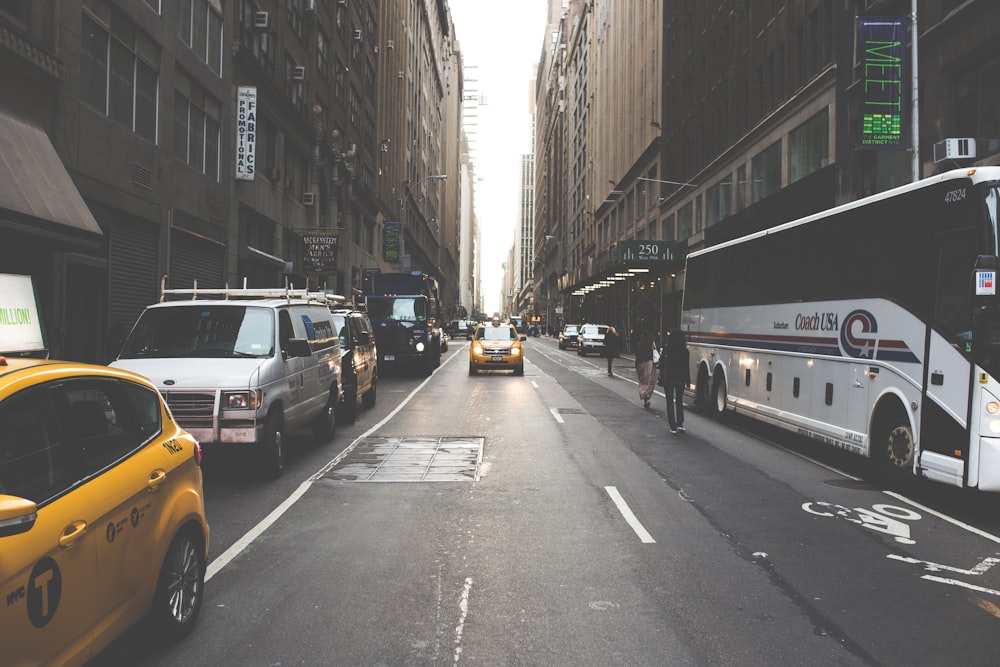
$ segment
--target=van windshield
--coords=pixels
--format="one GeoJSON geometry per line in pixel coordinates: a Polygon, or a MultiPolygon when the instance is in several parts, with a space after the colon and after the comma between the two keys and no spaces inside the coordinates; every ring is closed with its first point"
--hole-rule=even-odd
{"type": "Polygon", "coordinates": [[[234,305],[188,305],[165,308],[151,308],[144,312],[126,341],[119,358],[248,357],[268,357],[274,354],[274,316],[270,309],[250,306],[234,305]]]}

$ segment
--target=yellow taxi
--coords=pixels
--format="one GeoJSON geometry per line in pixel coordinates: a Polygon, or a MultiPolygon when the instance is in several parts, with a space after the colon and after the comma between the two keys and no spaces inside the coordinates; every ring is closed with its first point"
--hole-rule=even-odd
{"type": "Polygon", "coordinates": [[[149,619],[154,636],[177,640],[192,630],[203,601],[209,531],[204,505],[200,447],[193,437],[178,426],[153,384],[140,375],[109,367],[42,359],[0,358],[0,598],[0,662],[7,667],[30,665],[83,665],[137,621],[149,619]]]}
{"type": "Polygon", "coordinates": [[[478,325],[473,333],[469,361],[469,376],[476,376],[480,370],[512,370],[514,375],[524,375],[524,365],[522,341],[526,340],[525,336],[519,334],[514,326],[496,321],[478,325]]]}

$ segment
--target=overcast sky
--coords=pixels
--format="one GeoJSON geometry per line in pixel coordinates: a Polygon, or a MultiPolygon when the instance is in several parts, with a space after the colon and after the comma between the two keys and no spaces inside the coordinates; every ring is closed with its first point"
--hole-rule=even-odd
{"type": "Polygon", "coordinates": [[[530,116],[531,80],[543,46],[547,0],[506,0],[499,2],[484,0],[448,0],[466,67],[474,66],[480,95],[486,98],[487,104],[480,108],[476,164],[475,205],[481,228],[482,252],[482,283],[485,311],[490,314],[498,309],[504,262],[514,241],[518,219],[520,167],[521,156],[530,152],[530,116]]]}

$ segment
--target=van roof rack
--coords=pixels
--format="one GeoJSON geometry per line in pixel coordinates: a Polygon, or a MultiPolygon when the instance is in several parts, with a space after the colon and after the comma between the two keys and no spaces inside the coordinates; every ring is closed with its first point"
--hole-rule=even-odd
{"type": "Polygon", "coordinates": [[[330,306],[346,302],[345,297],[328,291],[319,291],[306,289],[294,289],[290,284],[284,288],[220,288],[198,288],[196,279],[192,288],[188,289],[165,289],[166,276],[161,279],[160,302],[167,301],[167,296],[186,297],[191,300],[196,300],[200,298],[214,298],[228,300],[275,298],[290,300],[302,300],[319,303],[330,306]]]}

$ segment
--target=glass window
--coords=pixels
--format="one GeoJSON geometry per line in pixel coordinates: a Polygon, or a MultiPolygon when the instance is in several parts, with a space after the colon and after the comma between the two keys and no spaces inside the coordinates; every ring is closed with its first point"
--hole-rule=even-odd
{"type": "MultiPolygon", "coordinates": [[[[209,0],[180,0],[178,32],[181,39],[198,57],[200,61],[206,63],[216,74],[221,74],[222,50],[222,17],[209,0]]],[[[251,19],[255,10],[248,2],[243,9],[251,19]]]]}
{"type": "Polygon", "coordinates": [[[747,204],[747,172],[745,164],[741,164],[737,169],[736,178],[735,206],[737,211],[743,210],[747,204]]]}
{"type": "Polygon", "coordinates": [[[677,227],[678,225],[677,240],[682,241],[688,239],[694,232],[693,226],[694,222],[693,215],[693,203],[689,202],[677,212],[677,227]]]}
{"type": "Polygon", "coordinates": [[[789,154],[790,182],[794,182],[826,166],[829,161],[828,138],[829,131],[828,110],[824,109],[791,132],[789,136],[789,154]]]}
{"type": "Polygon", "coordinates": [[[732,179],[732,175],[728,175],[709,188],[706,194],[706,226],[714,225],[730,215],[731,211],[732,179]]]}
{"type": "Polygon", "coordinates": [[[123,346],[122,358],[176,358],[199,357],[211,358],[242,357],[270,357],[273,353],[273,315],[271,310],[266,308],[239,306],[179,306],[167,308],[153,308],[144,312],[123,346]]]}
{"type": "Polygon", "coordinates": [[[751,164],[751,171],[753,180],[752,197],[752,203],[756,203],[780,189],[781,183],[781,161],[780,148],[781,144],[779,140],[754,157],[751,164]]]}
{"type": "Polygon", "coordinates": [[[0,407],[0,421],[4,426],[0,431],[0,493],[25,498],[41,504],[67,489],[75,479],[71,466],[72,455],[62,438],[54,406],[49,393],[44,387],[35,387],[21,392],[4,400],[0,407]]]}
{"type": "Polygon", "coordinates": [[[82,21],[81,72],[81,95],[84,102],[101,112],[106,114],[107,106],[107,84],[109,35],[106,30],[85,14],[82,21]]]}

